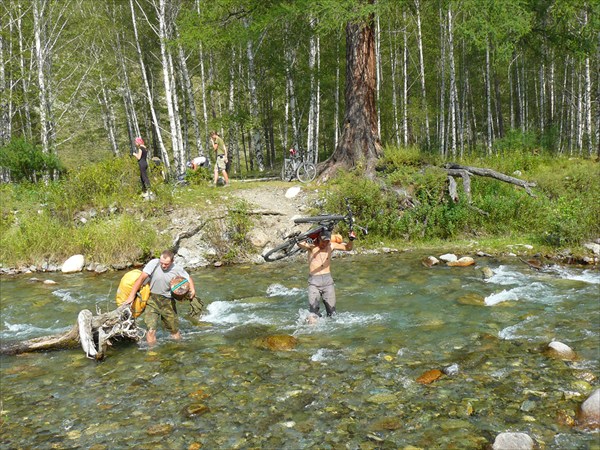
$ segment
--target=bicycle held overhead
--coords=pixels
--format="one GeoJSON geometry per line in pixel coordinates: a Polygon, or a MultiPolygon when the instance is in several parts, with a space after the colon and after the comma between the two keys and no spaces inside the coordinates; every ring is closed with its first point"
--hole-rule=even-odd
{"type": "Polygon", "coordinates": [[[292,148],[289,150],[290,158],[285,158],[282,168],[281,178],[285,181],[291,181],[295,178],[304,183],[312,181],[316,176],[316,166],[311,162],[305,161],[296,149],[292,148]]]}
{"type": "Polygon", "coordinates": [[[317,224],[317,226],[305,232],[297,231],[285,237],[285,241],[264,254],[263,258],[268,262],[279,260],[297,254],[301,249],[297,244],[304,242],[312,243],[323,233],[331,233],[336,225],[340,222],[345,222],[348,227],[349,233],[354,233],[355,227],[361,230],[364,236],[369,233],[366,228],[356,225],[348,199],[346,199],[347,215],[319,215],[311,217],[299,218],[293,220],[296,225],[306,223],[317,224]]]}

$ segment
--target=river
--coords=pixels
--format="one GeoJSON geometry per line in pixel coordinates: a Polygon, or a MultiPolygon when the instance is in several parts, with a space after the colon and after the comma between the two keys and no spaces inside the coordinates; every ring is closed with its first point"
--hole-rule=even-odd
{"type": "MultiPolygon", "coordinates": [[[[600,277],[597,271],[555,266],[541,273],[514,259],[479,258],[475,267],[424,267],[420,261],[426,254],[406,253],[338,257],[332,262],[338,300],[338,316],[306,324],[306,267],[303,261],[202,269],[191,274],[207,309],[199,325],[186,320],[187,305],[180,305],[182,341],[174,342],[161,330],[157,347],[123,343],[110,349],[104,362],[89,360],[80,349],[0,357],[1,403],[0,445],[4,448],[175,448],[355,449],[396,448],[482,449],[504,431],[526,432],[544,449],[600,449],[599,434],[570,425],[580,404],[598,387],[600,372],[600,277]],[[554,339],[573,347],[580,358],[570,363],[549,358],[542,350],[554,339]],[[258,343],[269,335],[293,335],[298,343],[292,351],[268,351],[258,343]],[[445,373],[428,386],[415,381],[433,368],[445,373]],[[484,280],[480,269],[487,265],[494,276],[484,280]]],[[[98,275],[46,273],[2,278],[0,338],[5,342],[69,331],[81,309],[113,309],[115,292],[122,273],[98,275]],[[55,286],[29,280],[33,277],[55,280],[55,286]]]]}

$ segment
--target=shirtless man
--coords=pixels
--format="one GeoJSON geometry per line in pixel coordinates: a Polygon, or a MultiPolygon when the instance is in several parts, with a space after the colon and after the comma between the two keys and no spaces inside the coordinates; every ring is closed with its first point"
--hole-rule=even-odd
{"type": "Polygon", "coordinates": [[[353,249],[353,241],[356,237],[353,231],[349,234],[349,243],[341,242],[331,242],[331,231],[323,231],[315,243],[309,244],[304,242],[297,245],[308,252],[309,275],[308,284],[309,311],[313,314],[320,317],[320,301],[322,298],[328,317],[333,316],[336,312],[336,299],[334,282],[330,272],[331,260],[331,255],[334,250],[349,251],[353,249]]]}

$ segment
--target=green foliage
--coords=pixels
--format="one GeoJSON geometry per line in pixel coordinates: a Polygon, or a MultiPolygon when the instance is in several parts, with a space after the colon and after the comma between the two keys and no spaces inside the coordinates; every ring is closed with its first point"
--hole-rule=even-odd
{"type": "Polygon", "coordinates": [[[40,147],[33,144],[21,138],[14,139],[5,146],[0,148],[0,167],[10,170],[11,181],[18,182],[28,181],[33,182],[37,182],[42,180],[44,176],[62,173],[64,169],[59,159],[54,154],[45,154],[40,147]]]}
{"type": "MultiPolygon", "coordinates": [[[[344,212],[344,198],[350,198],[357,223],[368,226],[372,241],[403,239],[412,242],[471,238],[475,236],[505,236],[526,234],[538,242],[555,246],[577,244],[600,235],[600,226],[596,218],[600,216],[600,179],[596,163],[588,160],[575,160],[559,159],[533,153],[527,149],[507,150],[504,158],[490,158],[471,161],[471,165],[487,168],[540,183],[533,197],[517,186],[486,177],[471,177],[472,207],[459,186],[460,202],[454,203],[447,194],[447,172],[437,167],[418,164],[418,155],[411,149],[388,149],[383,164],[386,183],[382,186],[380,181],[371,181],[358,172],[345,173],[333,180],[324,196],[329,213],[340,213],[344,212]],[[513,174],[517,170],[522,172],[513,174]]],[[[444,164],[440,159],[437,166],[444,164]]]]}
{"type": "Polygon", "coordinates": [[[250,249],[251,245],[248,239],[248,234],[251,230],[253,223],[249,213],[249,204],[243,200],[237,200],[230,209],[227,220],[228,250],[223,259],[229,261],[233,260],[242,255],[245,255],[250,249]]]}
{"type": "Polygon", "coordinates": [[[194,171],[190,169],[186,171],[185,176],[185,181],[192,185],[198,186],[206,185],[207,181],[211,181],[213,177],[213,173],[210,169],[204,168],[200,168],[194,171]]]}

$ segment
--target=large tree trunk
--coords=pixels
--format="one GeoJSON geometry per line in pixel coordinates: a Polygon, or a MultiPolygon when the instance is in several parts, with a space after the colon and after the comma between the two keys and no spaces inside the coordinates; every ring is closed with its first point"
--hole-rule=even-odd
{"type": "Polygon", "coordinates": [[[355,22],[349,22],[346,27],[346,55],[347,65],[346,69],[345,112],[342,134],[339,144],[331,156],[320,168],[320,181],[328,180],[339,168],[348,169],[353,168],[359,165],[364,167],[366,176],[374,176],[377,159],[382,155],[382,147],[377,134],[377,112],[375,102],[376,75],[375,70],[375,47],[373,15],[365,21],[355,22]]]}

